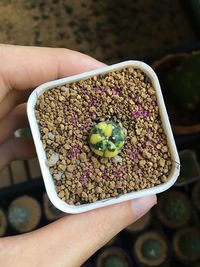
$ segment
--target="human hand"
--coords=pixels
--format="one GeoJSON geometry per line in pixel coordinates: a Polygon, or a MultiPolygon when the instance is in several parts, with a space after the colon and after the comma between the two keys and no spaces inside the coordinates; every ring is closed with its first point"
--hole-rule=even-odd
{"type": "Polygon", "coordinates": [[[28,47],[4,45],[0,45],[0,56],[1,60],[0,71],[0,148],[0,170],[11,161],[18,159],[26,159],[33,156],[35,152],[34,146],[31,138],[14,138],[13,133],[16,129],[28,127],[28,123],[26,113],[26,102],[31,91],[36,87],[44,82],[68,76],[103,66],[105,65],[90,57],[77,52],[64,49],[59,49],[28,47]]]}
{"type": "MultiPolygon", "coordinates": [[[[0,261],[2,267],[13,266],[13,261],[16,266],[37,267],[35,266],[46,267],[68,267],[74,267],[79,266],[86,260],[96,251],[126,226],[135,221],[147,212],[156,202],[156,196],[151,196],[107,207],[82,214],[65,217],[47,226],[33,232],[17,236],[0,238],[0,261]]],[[[44,82],[64,77],[104,66],[104,64],[78,52],[64,49],[41,48],[0,45],[0,56],[1,60],[0,71],[0,169],[15,159],[26,159],[32,156],[35,152],[31,138],[14,138],[13,133],[16,129],[26,127],[28,124],[26,114],[26,101],[32,89],[44,82]]]]}

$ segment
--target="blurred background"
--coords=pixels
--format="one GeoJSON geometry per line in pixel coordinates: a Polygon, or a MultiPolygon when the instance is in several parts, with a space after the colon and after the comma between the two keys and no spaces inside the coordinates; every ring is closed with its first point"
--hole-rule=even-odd
{"type": "MultiPolygon", "coordinates": [[[[175,185],[168,191],[159,196],[159,205],[137,223],[124,230],[103,248],[94,255],[84,266],[111,267],[150,266],[200,266],[200,141],[200,83],[198,75],[200,70],[200,0],[164,0],[160,1],[148,0],[122,0],[93,0],[39,0],[35,1],[17,0],[0,0],[0,43],[56,47],[64,47],[80,51],[108,64],[119,62],[128,59],[137,59],[142,60],[152,65],[159,77],[181,160],[181,175],[175,185]]],[[[32,160],[12,162],[9,166],[0,172],[0,235],[5,236],[17,234],[29,231],[47,224],[63,216],[49,201],[46,195],[37,158],[32,160]]],[[[17,135],[30,135],[29,129],[17,131],[17,135]]]]}

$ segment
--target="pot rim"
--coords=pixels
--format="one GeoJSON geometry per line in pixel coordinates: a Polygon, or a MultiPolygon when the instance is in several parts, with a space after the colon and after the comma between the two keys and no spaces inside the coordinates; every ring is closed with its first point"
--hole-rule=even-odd
{"type": "Polygon", "coordinates": [[[175,143],[169,120],[162,94],[158,79],[152,68],[144,62],[133,60],[129,60],[120,63],[98,69],[75,75],[69,77],[51,81],[38,86],[31,94],[28,100],[27,109],[28,118],[40,165],[45,187],[50,200],[56,208],[64,212],[74,214],[84,212],[98,208],[104,207],[110,205],[119,203],[133,199],[155,194],[163,192],[172,186],[176,181],[180,172],[180,162],[179,157],[175,143]],[[40,136],[39,126],[38,125],[35,114],[35,107],[38,96],[42,94],[46,91],[56,86],[60,86],[80,80],[86,79],[96,75],[105,74],[114,71],[129,67],[133,67],[142,70],[150,79],[156,91],[157,98],[162,124],[168,141],[168,145],[172,160],[172,168],[168,178],[167,182],[161,184],[154,187],[124,194],[119,196],[97,201],[95,203],[83,204],[79,206],[68,204],[59,198],[55,189],[53,178],[45,162],[46,160],[46,155],[40,136]]]}

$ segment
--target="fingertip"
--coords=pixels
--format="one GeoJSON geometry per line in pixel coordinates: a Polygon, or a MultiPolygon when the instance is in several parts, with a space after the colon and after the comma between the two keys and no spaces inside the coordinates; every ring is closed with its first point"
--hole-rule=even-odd
{"type": "Polygon", "coordinates": [[[156,195],[151,195],[153,196],[149,196],[132,200],[131,203],[131,208],[133,212],[136,219],[139,219],[141,217],[151,209],[157,203],[157,199],[156,195]]]}

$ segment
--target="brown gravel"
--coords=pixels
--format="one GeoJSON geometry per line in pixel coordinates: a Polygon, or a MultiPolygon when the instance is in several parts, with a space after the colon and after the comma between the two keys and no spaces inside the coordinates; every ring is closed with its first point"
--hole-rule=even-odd
{"type": "Polygon", "coordinates": [[[137,69],[130,68],[110,73],[109,74],[96,76],[92,78],[53,88],[47,91],[38,98],[35,110],[36,117],[40,128],[42,142],[47,155],[47,164],[54,179],[55,184],[59,197],[68,203],[79,205],[83,203],[90,203],[99,200],[117,196],[126,193],[156,186],[167,180],[172,164],[166,138],[161,123],[156,98],[156,93],[148,77],[141,71],[137,69]],[[112,120],[122,125],[127,130],[126,142],[122,152],[115,158],[111,159],[98,157],[90,150],[88,143],[88,136],[92,127],[98,122],[104,120],[112,120]]]}

